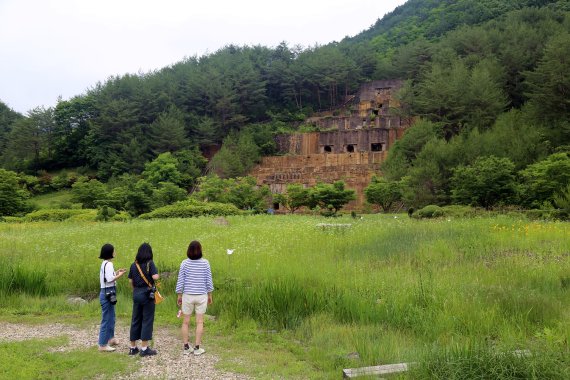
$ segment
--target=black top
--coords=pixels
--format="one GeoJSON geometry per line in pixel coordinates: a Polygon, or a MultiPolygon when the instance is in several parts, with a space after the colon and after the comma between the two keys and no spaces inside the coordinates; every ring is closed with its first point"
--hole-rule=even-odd
{"type": "MultiPolygon", "coordinates": [[[[136,263],[132,263],[129,271],[128,278],[132,280],[134,288],[148,288],[148,286],[141,276],[135,264],[136,263]]],[[[152,260],[144,264],[139,264],[143,273],[150,284],[154,284],[154,280],[153,280],[151,275],[158,274],[157,268],[152,260]]]]}

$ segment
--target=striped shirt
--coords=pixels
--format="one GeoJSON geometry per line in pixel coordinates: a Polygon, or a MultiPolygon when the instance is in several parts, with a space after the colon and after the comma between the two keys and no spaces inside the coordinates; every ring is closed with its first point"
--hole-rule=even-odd
{"type": "Polygon", "coordinates": [[[206,294],[214,290],[210,265],[207,259],[200,258],[202,259],[195,260],[185,259],[180,266],[176,288],[176,293],[180,294],[201,295],[206,294]]]}

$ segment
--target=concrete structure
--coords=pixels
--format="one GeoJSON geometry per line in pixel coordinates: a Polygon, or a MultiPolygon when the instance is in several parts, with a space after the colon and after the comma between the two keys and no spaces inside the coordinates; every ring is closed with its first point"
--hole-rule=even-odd
{"type": "Polygon", "coordinates": [[[278,136],[276,140],[281,156],[264,157],[261,163],[249,174],[257,178],[258,185],[268,184],[273,193],[284,193],[288,183],[300,183],[306,186],[313,186],[318,182],[331,183],[338,180],[344,180],[347,187],[356,190],[357,200],[348,205],[347,209],[361,209],[365,202],[364,189],[370,182],[372,175],[379,173],[380,163],[386,158],[388,149],[399,139],[410,124],[410,120],[402,120],[395,111],[400,105],[392,98],[403,82],[394,80],[368,82],[363,85],[347,107],[320,114],[306,121],[318,126],[319,132],[305,133],[278,136]]]}

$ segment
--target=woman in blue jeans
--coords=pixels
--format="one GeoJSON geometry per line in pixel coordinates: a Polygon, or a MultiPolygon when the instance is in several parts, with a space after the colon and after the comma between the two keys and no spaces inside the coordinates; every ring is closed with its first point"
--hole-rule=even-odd
{"type": "Polygon", "coordinates": [[[133,289],[133,309],[130,333],[131,346],[129,351],[129,355],[151,356],[157,354],[157,351],[148,347],[148,341],[152,340],[155,305],[154,300],[149,297],[150,291],[146,281],[142,278],[142,274],[150,284],[154,285],[154,282],[160,278],[156,267],[153,261],[153,255],[151,246],[147,243],[143,243],[139,248],[134,263],[132,264],[128,275],[129,281],[133,289]],[[141,350],[136,345],[136,340],[141,340],[141,350]]]}
{"type": "Polygon", "coordinates": [[[112,261],[115,257],[115,251],[113,245],[109,244],[105,244],[101,249],[99,258],[103,260],[100,269],[100,302],[102,310],[102,318],[100,328],[98,343],[99,347],[99,351],[106,352],[110,352],[115,351],[114,346],[118,343],[114,336],[115,322],[115,305],[111,301],[110,293],[116,295],[116,280],[120,278],[127,271],[124,269],[120,269],[115,273],[112,261]]]}

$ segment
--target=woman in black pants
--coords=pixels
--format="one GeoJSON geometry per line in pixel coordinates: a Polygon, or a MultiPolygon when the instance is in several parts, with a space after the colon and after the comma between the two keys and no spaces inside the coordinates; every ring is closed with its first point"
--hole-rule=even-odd
{"type": "Polygon", "coordinates": [[[147,243],[143,243],[139,248],[134,263],[131,265],[128,277],[130,283],[133,288],[133,309],[130,333],[131,346],[129,351],[129,355],[135,355],[140,352],[140,356],[147,356],[156,355],[157,351],[148,347],[148,341],[152,340],[153,326],[155,311],[155,305],[154,300],[149,297],[150,290],[145,280],[141,277],[141,272],[152,286],[159,277],[157,269],[153,261],[153,255],[151,246],[147,243]],[[136,345],[136,341],[141,339],[141,350],[136,345]]]}

